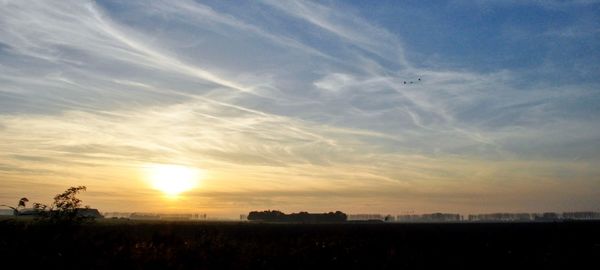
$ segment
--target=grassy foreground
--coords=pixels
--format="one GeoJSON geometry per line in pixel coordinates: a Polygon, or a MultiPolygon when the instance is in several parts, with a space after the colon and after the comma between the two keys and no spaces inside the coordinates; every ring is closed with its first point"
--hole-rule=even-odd
{"type": "Polygon", "coordinates": [[[600,256],[600,222],[522,223],[504,223],[406,224],[286,224],[205,222],[201,223],[171,222],[98,222],[83,225],[47,224],[26,221],[0,220],[0,260],[5,263],[16,263],[27,268],[46,269],[115,269],[235,269],[311,269],[329,267],[356,269],[397,269],[404,266],[415,268],[430,266],[479,269],[529,266],[567,269],[595,263],[600,256]]]}

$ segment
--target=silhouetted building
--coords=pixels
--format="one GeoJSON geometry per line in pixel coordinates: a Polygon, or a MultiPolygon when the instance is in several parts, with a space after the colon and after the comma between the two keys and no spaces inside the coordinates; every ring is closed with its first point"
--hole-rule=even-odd
{"type": "Polygon", "coordinates": [[[77,209],[76,210],[76,216],[79,217],[88,218],[92,218],[96,219],[99,218],[103,218],[104,216],[99,213],[98,209],[90,208],[79,208],[77,209]]]}
{"type": "Polygon", "coordinates": [[[28,208],[24,208],[26,209],[19,209],[16,215],[18,216],[27,217],[39,217],[43,215],[44,213],[48,213],[49,212],[38,209],[28,208]]]}
{"type": "MultiPolygon", "coordinates": [[[[24,208],[26,209],[21,209],[17,212],[10,209],[11,215],[15,215],[21,217],[34,217],[34,218],[47,216],[52,216],[56,214],[60,214],[61,212],[57,210],[46,210],[30,208],[24,208]]],[[[103,216],[97,209],[91,208],[76,208],[75,211],[75,217],[88,218],[103,218],[103,216]]]]}

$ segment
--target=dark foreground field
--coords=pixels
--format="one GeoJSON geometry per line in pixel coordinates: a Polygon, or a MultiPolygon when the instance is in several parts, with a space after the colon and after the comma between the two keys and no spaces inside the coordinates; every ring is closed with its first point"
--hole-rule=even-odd
{"type": "Polygon", "coordinates": [[[302,269],[330,268],[371,269],[422,268],[428,266],[487,269],[492,268],[520,268],[531,265],[533,269],[554,268],[574,269],[590,264],[598,266],[600,255],[600,222],[529,223],[499,224],[266,224],[231,223],[121,223],[99,222],[84,225],[72,226],[5,221],[0,221],[0,260],[3,264],[16,263],[17,268],[56,269],[234,269],[302,269]]]}

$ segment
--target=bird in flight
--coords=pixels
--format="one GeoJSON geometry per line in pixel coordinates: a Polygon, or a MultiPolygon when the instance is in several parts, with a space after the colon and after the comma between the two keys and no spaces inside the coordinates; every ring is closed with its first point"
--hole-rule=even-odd
{"type": "Polygon", "coordinates": [[[410,84],[414,84],[422,81],[423,80],[419,77],[416,82],[414,81],[403,81],[403,84],[408,84],[406,83],[410,84]]]}

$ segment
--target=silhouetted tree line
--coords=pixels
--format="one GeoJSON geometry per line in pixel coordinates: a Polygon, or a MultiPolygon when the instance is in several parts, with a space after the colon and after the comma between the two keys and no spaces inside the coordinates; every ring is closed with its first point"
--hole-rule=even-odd
{"type": "Polygon", "coordinates": [[[291,222],[310,223],[333,222],[343,222],[347,221],[347,215],[340,211],[325,213],[313,213],[303,212],[288,214],[275,210],[267,210],[265,211],[254,211],[250,212],[248,216],[248,220],[253,221],[283,222],[291,222]]]}

